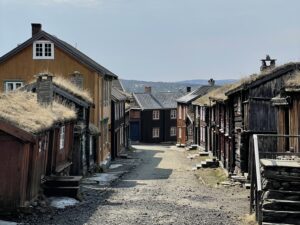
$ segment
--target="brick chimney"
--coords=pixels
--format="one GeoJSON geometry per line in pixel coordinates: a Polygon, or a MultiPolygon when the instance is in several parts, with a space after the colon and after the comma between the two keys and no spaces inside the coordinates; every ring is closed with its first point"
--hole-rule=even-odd
{"type": "Polygon", "coordinates": [[[215,80],[212,78],[211,77],[208,81],[208,82],[210,86],[214,86],[215,84],[215,80]]]}
{"type": "Polygon", "coordinates": [[[152,90],[151,86],[145,86],[144,89],[144,93],[148,93],[151,94],[151,88],[152,90]]]}
{"type": "Polygon", "coordinates": [[[189,86],[186,87],[186,91],[187,93],[191,92],[191,87],[189,86]]]}
{"type": "Polygon", "coordinates": [[[36,35],[38,33],[42,30],[42,25],[38,23],[33,23],[31,24],[32,28],[32,36],[36,35]]]}
{"type": "Polygon", "coordinates": [[[263,71],[265,70],[274,68],[276,65],[276,59],[270,59],[272,58],[268,55],[267,54],[265,59],[261,59],[262,64],[261,65],[260,70],[263,71]]]}
{"type": "Polygon", "coordinates": [[[37,81],[36,94],[37,92],[37,100],[41,105],[46,106],[52,105],[53,99],[53,82],[52,84],[53,75],[49,73],[38,73],[40,74],[36,75],[37,81]]]}
{"type": "Polygon", "coordinates": [[[83,89],[83,75],[78,71],[74,71],[71,75],[71,79],[70,79],[73,84],[74,84],[78,87],[82,89],[83,89]]]}

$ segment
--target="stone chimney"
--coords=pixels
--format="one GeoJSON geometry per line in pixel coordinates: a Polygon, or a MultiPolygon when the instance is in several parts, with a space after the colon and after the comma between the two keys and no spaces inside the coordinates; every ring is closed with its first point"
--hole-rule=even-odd
{"type": "Polygon", "coordinates": [[[215,84],[215,80],[212,78],[211,77],[208,81],[208,82],[210,86],[214,86],[215,84]]]}
{"type": "Polygon", "coordinates": [[[32,36],[36,35],[38,33],[42,30],[42,25],[38,23],[33,23],[31,24],[32,28],[32,36]]]}
{"type": "Polygon", "coordinates": [[[276,59],[270,59],[272,58],[268,55],[267,54],[265,59],[261,59],[262,64],[261,65],[260,70],[263,71],[265,70],[274,68],[276,65],[276,59]]]}
{"type": "Polygon", "coordinates": [[[46,106],[52,105],[53,99],[53,82],[52,84],[53,75],[49,73],[38,73],[40,74],[36,75],[37,81],[36,80],[37,85],[36,90],[37,96],[37,100],[41,105],[46,106]]]}
{"type": "Polygon", "coordinates": [[[145,86],[144,89],[144,93],[148,93],[151,94],[151,88],[152,90],[151,86],[145,86]]]}
{"type": "Polygon", "coordinates": [[[71,82],[77,86],[78,87],[82,89],[83,89],[83,76],[80,72],[76,71],[74,71],[71,75],[71,79],[70,77],[71,82]]]}
{"type": "Polygon", "coordinates": [[[186,91],[187,93],[191,92],[191,87],[189,86],[186,87],[186,91]]]}

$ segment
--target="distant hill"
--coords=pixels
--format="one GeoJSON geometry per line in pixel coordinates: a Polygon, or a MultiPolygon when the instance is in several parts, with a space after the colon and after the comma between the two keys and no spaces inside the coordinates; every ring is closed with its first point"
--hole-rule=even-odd
{"type": "MultiPolygon", "coordinates": [[[[179,81],[178,83],[188,84],[201,85],[207,85],[208,81],[205,79],[194,79],[196,80],[191,80],[179,81]]],[[[232,83],[236,81],[237,80],[231,79],[226,79],[222,80],[215,80],[216,83],[214,84],[218,85],[222,85],[232,83]]]]}
{"type": "MultiPolygon", "coordinates": [[[[144,92],[144,87],[147,86],[151,86],[153,92],[175,92],[180,91],[180,90],[184,92],[186,91],[186,87],[189,86],[193,89],[192,90],[203,85],[207,85],[208,81],[203,79],[195,80],[189,80],[177,82],[153,82],[145,81],[133,80],[129,80],[121,79],[121,82],[123,86],[126,91],[131,93],[144,92]]],[[[216,80],[216,85],[223,85],[225,84],[234,82],[236,80],[230,79],[226,80],[216,80]]]]}

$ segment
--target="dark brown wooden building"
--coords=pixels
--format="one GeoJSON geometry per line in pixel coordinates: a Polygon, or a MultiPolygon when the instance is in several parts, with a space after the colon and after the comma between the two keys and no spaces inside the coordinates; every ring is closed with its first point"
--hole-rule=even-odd
{"type": "Polygon", "coordinates": [[[230,106],[234,111],[232,115],[233,116],[231,125],[234,133],[234,143],[236,173],[248,172],[249,139],[252,134],[267,133],[277,133],[277,115],[276,108],[272,106],[271,99],[279,94],[286,80],[289,79],[294,72],[299,70],[300,63],[289,63],[276,67],[274,60],[268,58],[262,60],[261,73],[252,75],[247,78],[241,80],[233,85],[233,87],[225,94],[229,97],[230,106]]]}
{"type": "Polygon", "coordinates": [[[126,113],[125,115],[126,110],[125,106],[129,96],[129,94],[126,94],[119,80],[114,80],[113,82],[112,93],[112,101],[111,105],[112,107],[111,111],[112,115],[111,116],[112,120],[111,135],[111,144],[112,142],[111,152],[112,160],[113,160],[120,155],[120,153],[124,151],[127,146],[128,148],[127,142],[128,144],[128,127],[129,123],[126,124],[126,113]]]}
{"type": "Polygon", "coordinates": [[[132,108],[130,114],[131,114],[130,121],[131,125],[130,129],[131,137],[134,137],[133,141],[138,141],[148,143],[175,142],[176,142],[177,132],[176,133],[177,121],[177,105],[176,100],[182,93],[168,92],[152,92],[150,87],[145,87],[145,93],[134,93],[133,95],[135,103],[138,107],[132,108]]]}
{"type": "Polygon", "coordinates": [[[224,86],[214,89],[209,92],[203,96],[193,101],[193,105],[195,106],[196,114],[197,115],[196,119],[198,127],[197,130],[199,130],[199,135],[196,139],[200,140],[199,145],[203,147],[207,151],[211,151],[223,164],[224,168],[225,168],[231,172],[234,162],[232,151],[232,131],[230,125],[230,115],[232,114],[232,110],[229,104],[228,98],[224,93],[233,85],[224,85],[224,86]]]}
{"type": "MultiPolygon", "coordinates": [[[[273,104],[277,109],[277,131],[279,135],[288,135],[295,136],[300,135],[300,71],[296,71],[285,83],[280,94],[272,99],[273,104]]],[[[299,138],[287,138],[289,139],[282,138],[278,138],[278,142],[277,151],[280,152],[289,152],[294,153],[292,152],[300,153],[299,146],[299,138]]]]}
{"type": "Polygon", "coordinates": [[[30,202],[38,196],[41,189],[41,185],[45,180],[47,176],[63,174],[67,174],[70,168],[72,156],[73,130],[73,122],[76,118],[76,112],[54,101],[52,103],[50,96],[40,96],[30,92],[15,91],[6,94],[2,94],[0,98],[0,157],[1,161],[0,166],[0,210],[15,210],[15,209],[29,206],[30,202]]]}

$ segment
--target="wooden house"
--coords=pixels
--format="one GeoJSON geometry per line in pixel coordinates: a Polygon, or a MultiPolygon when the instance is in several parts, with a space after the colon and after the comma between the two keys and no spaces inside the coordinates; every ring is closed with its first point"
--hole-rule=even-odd
{"type": "MultiPolygon", "coordinates": [[[[82,84],[81,74],[79,72],[75,71],[69,80],[61,76],[55,76],[52,78],[53,86],[53,97],[56,101],[61,102],[65,105],[74,108],[77,113],[77,119],[74,128],[73,151],[71,171],[70,170],[71,175],[85,175],[89,172],[93,171],[96,158],[96,145],[93,143],[96,138],[98,132],[94,133],[90,131],[89,127],[94,125],[90,123],[90,110],[93,106],[93,100],[89,92],[83,89],[82,84]]],[[[28,91],[36,92],[38,82],[34,82],[26,85],[22,88],[28,91]]],[[[50,76],[52,77],[53,75],[46,73],[41,73],[38,75],[46,79],[50,76]]]]}
{"type": "Polygon", "coordinates": [[[275,60],[268,58],[262,60],[261,73],[252,75],[237,82],[226,92],[226,94],[230,100],[230,106],[234,110],[231,121],[234,132],[234,139],[235,147],[234,145],[236,170],[237,173],[248,171],[249,139],[252,134],[267,133],[277,133],[277,119],[276,108],[272,106],[271,99],[278,95],[286,80],[290,78],[291,74],[298,70],[299,70],[300,63],[288,63],[284,65],[276,67],[275,64],[275,60]]]}
{"type": "Polygon", "coordinates": [[[192,104],[193,101],[198,98],[204,95],[215,88],[214,83],[212,79],[210,85],[203,86],[193,91],[192,92],[190,87],[187,87],[187,94],[177,99],[177,109],[178,113],[177,122],[177,129],[178,133],[177,138],[177,144],[183,145],[195,143],[196,138],[198,135],[198,131],[197,129],[195,133],[194,131],[195,125],[195,120],[194,107],[192,104]]]}
{"type": "Polygon", "coordinates": [[[49,175],[69,174],[72,156],[73,131],[74,121],[76,117],[75,111],[55,101],[52,102],[52,97],[45,92],[36,94],[29,92],[15,91],[0,95],[0,157],[1,161],[0,166],[0,210],[10,211],[19,208],[28,207],[33,200],[37,198],[41,190],[41,185],[49,175]]]}
{"type": "Polygon", "coordinates": [[[33,80],[32,75],[45,71],[55,74],[60,74],[67,78],[71,78],[74,71],[79,71],[83,88],[89,90],[92,96],[95,107],[90,110],[90,121],[97,126],[101,134],[98,138],[97,155],[96,164],[104,166],[110,159],[110,141],[111,111],[111,86],[112,80],[118,77],[113,73],[96,62],[76,48],[55,36],[43,31],[41,24],[32,24],[32,36],[27,40],[0,58],[0,91],[6,92],[17,88],[33,80]]]}
{"type": "Polygon", "coordinates": [[[128,139],[126,131],[128,124],[128,122],[126,126],[125,113],[125,107],[126,101],[128,97],[121,87],[117,85],[120,81],[117,80],[113,81],[112,94],[112,101],[111,105],[112,107],[111,114],[112,112],[111,119],[112,117],[111,138],[111,144],[112,142],[111,152],[112,160],[119,156],[121,152],[125,150],[126,146],[127,139],[128,139]]]}
{"type": "MultiPolygon", "coordinates": [[[[300,135],[300,71],[295,71],[290,78],[286,80],[280,94],[272,99],[273,106],[277,107],[277,131],[279,135],[288,135],[295,136],[300,135]]],[[[291,137],[289,138],[278,138],[277,148],[277,152],[289,152],[294,153],[292,152],[298,153],[300,152],[299,145],[299,137],[291,137]]]]}
{"type": "Polygon", "coordinates": [[[197,139],[200,139],[199,145],[203,147],[206,151],[210,151],[222,162],[224,167],[229,171],[233,171],[231,170],[234,169],[234,156],[232,153],[233,140],[232,137],[232,130],[230,126],[230,116],[232,113],[232,108],[230,107],[229,100],[225,93],[232,85],[229,84],[212,90],[203,96],[199,98],[191,103],[195,106],[195,110],[198,111],[196,120],[198,120],[198,124],[199,136],[197,139]]]}
{"type": "Polygon", "coordinates": [[[131,118],[134,118],[131,122],[130,131],[132,137],[137,137],[139,138],[132,141],[139,141],[147,143],[175,142],[176,142],[177,133],[176,135],[177,109],[176,100],[180,95],[180,93],[170,92],[160,92],[152,93],[151,87],[145,87],[145,93],[134,93],[133,96],[136,103],[137,107],[131,109],[131,118]]]}

